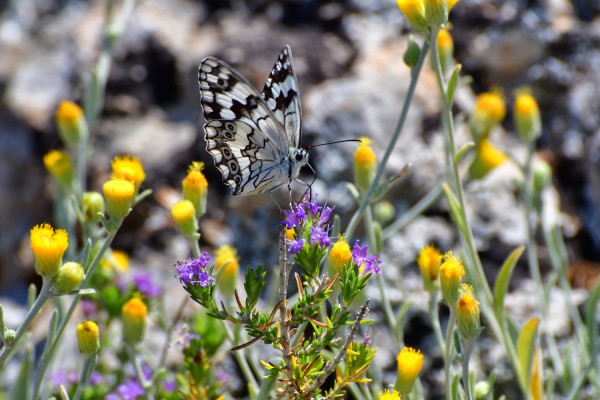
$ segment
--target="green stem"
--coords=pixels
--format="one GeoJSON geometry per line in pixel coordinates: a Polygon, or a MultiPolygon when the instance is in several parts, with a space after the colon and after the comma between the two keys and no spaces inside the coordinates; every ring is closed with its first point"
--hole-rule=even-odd
{"type": "Polygon", "coordinates": [[[436,339],[443,355],[445,351],[445,346],[444,339],[441,327],[439,318],[438,303],[438,292],[430,291],[430,297],[428,307],[432,325],[436,339]]]}
{"type": "Polygon", "coordinates": [[[467,400],[472,400],[471,383],[469,377],[469,363],[474,347],[474,342],[465,340],[462,343],[463,356],[461,364],[462,368],[462,373],[463,385],[465,392],[465,396],[467,400]]]}
{"type": "Polygon", "coordinates": [[[450,374],[450,368],[452,363],[453,355],[453,335],[456,318],[456,315],[454,307],[450,307],[450,313],[447,327],[446,332],[444,350],[444,364],[445,384],[445,388],[447,400],[452,400],[452,392],[451,388],[452,384],[452,380],[450,374]]]}
{"type": "Polygon", "coordinates": [[[37,315],[42,307],[51,296],[50,291],[52,284],[51,278],[43,277],[42,287],[38,296],[33,305],[25,317],[15,334],[14,340],[9,344],[5,343],[3,348],[0,351],[0,371],[4,368],[10,356],[16,348],[12,349],[14,345],[19,343],[21,338],[28,328],[31,323],[37,315]]]}
{"type": "Polygon", "coordinates": [[[411,73],[411,78],[398,122],[395,130],[378,167],[375,177],[362,200],[359,207],[352,217],[345,234],[349,239],[353,234],[367,207],[370,202],[371,198],[379,184],[391,155],[395,147],[402,129],[406,120],[411,103],[414,96],[414,93],[425,58],[428,52],[429,46],[426,41],[421,50],[419,58],[411,73]]]}
{"type": "Polygon", "coordinates": [[[144,392],[144,397],[148,400],[153,400],[154,396],[152,392],[152,380],[147,380],[144,374],[143,369],[141,364],[141,360],[135,348],[130,346],[127,350],[133,363],[137,379],[141,386],[144,392]]]}
{"type": "Polygon", "coordinates": [[[97,352],[93,354],[88,356],[85,361],[84,364],[79,382],[75,395],[72,400],[79,400],[84,390],[87,385],[92,373],[95,369],[98,359],[98,354],[97,352]]]}
{"type": "MultiPolygon", "coordinates": [[[[244,349],[232,352],[233,356],[237,361],[243,375],[247,382],[248,388],[250,394],[250,398],[255,398],[259,392],[258,384],[253,374],[249,364],[243,353],[244,349]]],[[[226,332],[226,334],[230,342],[235,345],[236,343],[234,335],[231,329],[227,324],[227,321],[222,321],[222,324],[226,332]]]]}
{"type": "MultiPolygon", "coordinates": [[[[48,346],[47,350],[42,357],[40,361],[40,365],[38,369],[34,387],[34,394],[33,399],[37,398],[47,369],[54,355],[63,333],[82,296],[78,292],[74,297],[69,308],[60,324],[55,336],[54,341],[48,346]]],[[[116,229],[110,231],[95,256],[86,272],[86,275],[79,289],[87,288],[90,280],[103,255],[110,246],[120,225],[120,221],[116,229]]]]}

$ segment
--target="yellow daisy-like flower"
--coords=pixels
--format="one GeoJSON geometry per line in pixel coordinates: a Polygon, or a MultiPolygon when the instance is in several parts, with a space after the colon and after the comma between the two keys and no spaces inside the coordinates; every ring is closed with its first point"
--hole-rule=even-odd
{"type": "Polygon", "coordinates": [[[504,98],[501,91],[498,89],[493,89],[492,91],[483,93],[477,96],[475,106],[471,114],[471,118],[470,123],[472,134],[477,140],[486,138],[494,127],[502,121],[506,114],[506,107],[504,98]]]}
{"type": "Polygon", "coordinates": [[[454,306],[459,294],[460,283],[465,274],[465,270],[463,265],[457,258],[453,256],[451,251],[448,251],[443,257],[443,262],[440,268],[439,272],[441,289],[443,298],[449,306],[454,306]]]}
{"type": "Polygon", "coordinates": [[[427,24],[425,10],[425,5],[423,0],[397,0],[397,5],[400,10],[405,16],[409,22],[412,27],[417,31],[423,31],[427,29],[427,24]]]}
{"type": "Polygon", "coordinates": [[[401,400],[401,397],[399,393],[394,389],[391,390],[391,392],[387,389],[383,391],[385,392],[380,392],[378,395],[378,400],[401,400]]]}
{"type": "Polygon", "coordinates": [[[50,150],[43,158],[44,166],[48,171],[58,182],[63,187],[68,187],[73,179],[73,169],[71,159],[67,152],[56,150],[50,150]]]}
{"type": "Polygon", "coordinates": [[[481,330],[480,321],[480,312],[477,300],[475,298],[472,294],[472,288],[468,285],[464,284],[462,285],[463,293],[456,303],[457,319],[457,327],[459,335],[463,338],[469,340],[475,340],[479,335],[481,330]]]}
{"type": "Polygon", "coordinates": [[[497,148],[487,139],[482,139],[476,147],[476,155],[469,169],[469,174],[472,179],[481,179],[494,169],[504,163],[509,158],[506,154],[497,148]]]}
{"type": "Polygon", "coordinates": [[[415,381],[422,369],[424,360],[424,356],[420,351],[410,347],[404,347],[397,356],[398,376],[396,384],[396,388],[401,395],[409,394],[415,381]]]}
{"type": "Polygon", "coordinates": [[[195,208],[196,212],[196,217],[199,218],[206,213],[206,204],[208,183],[202,171],[204,167],[203,162],[193,162],[188,169],[188,175],[182,180],[182,190],[184,199],[191,201],[195,208]]]}
{"type": "Polygon", "coordinates": [[[148,309],[145,303],[139,297],[134,297],[125,303],[122,308],[123,332],[123,337],[124,341],[131,344],[135,344],[142,341],[145,333],[146,324],[146,320],[148,309]]]}
{"type": "Polygon", "coordinates": [[[68,246],[68,235],[66,231],[61,229],[54,230],[49,224],[42,224],[34,227],[30,233],[30,245],[34,255],[35,263],[35,270],[39,275],[50,278],[57,274],[62,263],[62,258],[68,246]]]}
{"type": "Polygon", "coordinates": [[[76,331],[77,333],[77,338],[80,352],[87,355],[95,354],[99,350],[100,346],[99,335],[99,330],[98,326],[95,322],[91,321],[86,321],[77,325],[76,331]]]}
{"type": "Polygon", "coordinates": [[[188,200],[182,200],[174,205],[171,209],[171,213],[174,220],[178,228],[182,234],[186,237],[190,238],[194,237],[197,233],[198,227],[196,216],[196,210],[192,202],[188,200]]]}
{"type": "Polygon", "coordinates": [[[537,139],[541,134],[542,128],[540,111],[537,102],[531,93],[530,89],[526,88],[521,88],[515,93],[517,94],[513,112],[517,131],[523,140],[529,142],[537,139]]]}
{"type": "Polygon", "coordinates": [[[361,137],[361,143],[356,151],[354,155],[354,174],[356,187],[363,192],[367,191],[374,177],[377,164],[377,158],[373,150],[370,145],[372,143],[370,139],[366,137],[361,137]]]}
{"type": "Polygon", "coordinates": [[[237,278],[239,271],[239,261],[236,250],[233,246],[225,245],[218,248],[215,252],[215,268],[218,274],[216,282],[222,293],[227,296],[231,296],[234,294],[237,278]]]}
{"type": "Polygon", "coordinates": [[[110,249],[112,250],[104,256],[100,264],[103,269],[112,269],[121,272],[126,272],[129,267],[129,257],[127,253],[121,250],[110,249]]]}
{"type": "Polygon", "coordinates": [[[77,145],[83,137],[87,135],[87,123],[82,109],[76,104],[70,101],[62,101],[59,106],[56,113],[56,120],[60,136],[63,141],[66,145],[73,146],[77,145]]]}
{"type": "Polygon", "coordinates": [[[442,257],[440,251],[432,245],[423,247],[418,257],[417,262],[421,272],[425,288],[429,290],[433,289],[432,283],[438,278],[438,272],[441,265],[442,257]]]}
{"type": "Polygon", "coordinates": [[[126,155],[124,156],[116,156],[112,162],[112,178],[128,181],[134,184],[135,190],[137,192],[141,184],[145,179],[146,176],[139,158],[126,155]]]}
{"type": "Polygon", "coordinates": [[[336,274],[341,275],[343,269],[348,263],[352,257],[352,253],[348,242],[344,239],[343,235],[339,235],[338,240],[332,245],[329,257],[329,270],[332,275],[336,274]]]}
{"type": "Polygon", "coordinates": [[[103,188],[108,214],[115,219],[122,219],[128,214],[135,194],[135,187],[133,183],[129,181],[120,179],[113,179],[103,184],[103,188]]]}

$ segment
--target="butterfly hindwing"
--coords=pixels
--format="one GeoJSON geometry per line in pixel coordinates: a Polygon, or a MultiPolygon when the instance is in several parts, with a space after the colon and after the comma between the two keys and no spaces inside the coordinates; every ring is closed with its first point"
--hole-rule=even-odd
{"type": "Polygon", "coordinates": [[[290,46],[286,45],[281,51],[269,77],[264,86],[262,94],[269,107],[275,116],[284,128],[290,146],[296,147],[300,147],[301,139],[301,111],[299,93],[299,89],[295,73],[293,67],[292,55],[290,46]]]}
{"type": "Polygon", "coordinates": [[[223,176],[224,181],[232,187],[234,194],[246,194],[267,191],[279,186],[285,179],[282,163],[289,149],[289,145],[285,136],[281,134],[283,127],[275,117],[260,93],[239,73],[220,60],[210,57],[202,62],[199,69],[199,80],[201,96],[201,102],[207,122],[205,126],[207,149],[211,154],[223,176]],[[233,131],[225,129],[229,121],[235,124],[228,126],[237,128],[233,140],[224,140],[233,131]]]}

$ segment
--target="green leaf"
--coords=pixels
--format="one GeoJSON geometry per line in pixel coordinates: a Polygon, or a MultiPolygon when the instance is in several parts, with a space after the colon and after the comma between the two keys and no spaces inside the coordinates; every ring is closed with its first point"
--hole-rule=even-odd
{"type": "Polygon", "coordinates": [[[28,400],[31,398],[31,394],[32,388],[31,384],[33,380],[32,370],[34,361],[34,357],[33,344],[30,343],[27,345],[25,357],[21,366],[14,388],[13,399],[16,400],[28,400]]]}
{"type": "Polygon", "coordinates": [[[595,318],[596,311],[600,296],[600,280],[597,280],[589,295],[588,300],[586,307],[585,314],[586,326],[588,330],[589,344],[589,354],[595,357],[597,350],[597,324],[595,318]]]}
{"type": "Polygon", "coordinates": [[[517,351],[520,367],[520,379],[522,383],[522,387],[529,387],[529,382],[531,377],[533,361],[535,349],[535,342],[537,335],[537,331],[539,324],[539,318],[531,318],[524,326],[519,336],[517,343],[517,351]]]}
{"type": "Polygon", "coordinates": [[[461,64],[457,64],[454,69],[448,83],[446,96],[449,103],[452,103],[454,97],[455,91],[458,85],[457,85],[459,81],[459,74],[462,68],[461,64]]]}
{"type": "Polygon", "coordinates": [[[503,302],[508,289],[511,278],[516,264],[525,250],[525,246],[520,246],[514,250],[505,260],[496,279],[496,282],[494,288],[494,296],[497,310],[502,314],[503,308],[503,302]]]}
{"type": "Polygon", "coordinates": [[[442,186],[445,196],[449,204],[451,214],[455,222],[461,231],[464,232],[465,228],[464,222],[462,217],[461,208],[459,203],[448,183],[443,183],[442,186]]]}
{"type": "Polygon", "coordinates": [[[360,197],[360,192],[356,186],[354,184],[350,183],[346,183],[346,186],[348,190],[354,199],[358,204],[360,204],[360,200],[361,196],[360,197]]]}
{"type": "Polygon", "coordinates": [[[375,238],[375,252],[377,253],[381,253],[383,244],[382,230],[381,226],[378,222],[374,222],[373,225],[374,234],[375,238]]]}
{"type": "Polygon", "coordinates": [[[5,342],[4,337],[5,325],[4,321],[4,317],[3,308],[1,304],[0,305],[0,338],[1,338],[3,343],[5,342]]]}
{"type": "Polygon", "coordinates": [[[459,149],[454,158],[456,164],[459,164],[462,159],[467,153],[467,152],[476,145],[473,141],[468,141],[470,142],[465,143],[462,148],[459,149]]]}

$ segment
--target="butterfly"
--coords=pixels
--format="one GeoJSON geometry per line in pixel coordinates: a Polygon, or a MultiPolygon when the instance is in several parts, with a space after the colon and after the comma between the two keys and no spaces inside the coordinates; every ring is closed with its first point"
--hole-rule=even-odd
{"type": "Polygon", "coordinates": [[[241,74],[223,61],[214,57],[207,57],[200,63],[198,75],[201,103],[206,121],[204,127],[207,150],[212,156],[216,166],[221,172],[224,182],[231,187],[234,195],[248,195],[272,191],[287,183],[291,196],[291,182],[298,179],[299,170],[308,163],[308,152],[301,147],[301,111],[298,84],[294,70],[291,49],[287,44],[281,51],[261,93],[241,74]]]}

